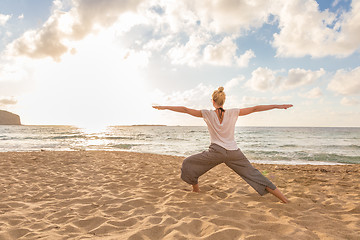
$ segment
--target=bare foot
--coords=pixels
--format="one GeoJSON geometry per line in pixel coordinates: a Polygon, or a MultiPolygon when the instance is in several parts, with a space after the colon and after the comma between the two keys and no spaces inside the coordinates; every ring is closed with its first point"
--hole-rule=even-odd
{"type": "Polygon", "coordinates": [[[191,186],[193,186],[193,192],[199,192],[200,191],[199,186],[200,185],[196,184],[191,186]]]}
{"type": "Polygon", "coordinates": [[[274,190],[268,187],[266,187],[266,190],[270,193],[277,197],[280,201],[281,200],[282,203],[289,203],[289,201],[281,192],[277,187],[275,190],[274,190]]]}

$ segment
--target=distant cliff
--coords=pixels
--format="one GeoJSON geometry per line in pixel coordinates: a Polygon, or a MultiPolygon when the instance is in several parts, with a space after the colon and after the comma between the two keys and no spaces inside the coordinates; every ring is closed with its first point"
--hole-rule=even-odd
{"type": "Polygon", "coordinates": [[[18,115],[8,112],[9,111],[0,110],[0,125],[21,125],[20,117],[18,115]]]}

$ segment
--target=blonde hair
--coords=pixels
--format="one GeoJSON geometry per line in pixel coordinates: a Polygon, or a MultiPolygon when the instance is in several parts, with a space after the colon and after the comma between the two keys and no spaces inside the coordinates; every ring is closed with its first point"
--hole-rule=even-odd
{"type": "Polygon", "coordinates": [[[226,96],[224,92],[224,88],[223,87],[219,87],[218,89],[213,92],[212,97],[213,101],[220,106],[224,106],[223,105],[225,102],[226,96]]]}

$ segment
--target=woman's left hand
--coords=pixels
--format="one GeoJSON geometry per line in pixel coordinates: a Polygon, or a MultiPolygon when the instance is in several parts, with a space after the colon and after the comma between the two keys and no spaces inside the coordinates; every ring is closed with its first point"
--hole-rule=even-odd
{"type": "Polygon", "coordinates": [[[287,109],[291,107],[293,107],[293,105],[291,104],[285,104],[283,105],[279,105],[279,108],[282,109],[287,109]]]}

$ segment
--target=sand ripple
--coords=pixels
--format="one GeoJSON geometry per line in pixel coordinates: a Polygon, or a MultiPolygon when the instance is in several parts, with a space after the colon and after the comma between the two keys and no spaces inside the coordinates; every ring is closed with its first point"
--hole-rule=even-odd
{"type": "Polygon", "coordinates": [[[123,152],[81,151],[71,152],[0,153],[0,239],[158,239],[320,239],[360,239],[360,165],[330,166],[291,166],[257,165],[288,197],[291,203],[286,205],[279,203],[271,194],[261,197],[239,177],[224,165],[216,167],[201,178],[201,194],[192,193],[189,186],[179,179],[182,158],[177,157],[123,152]]]}

